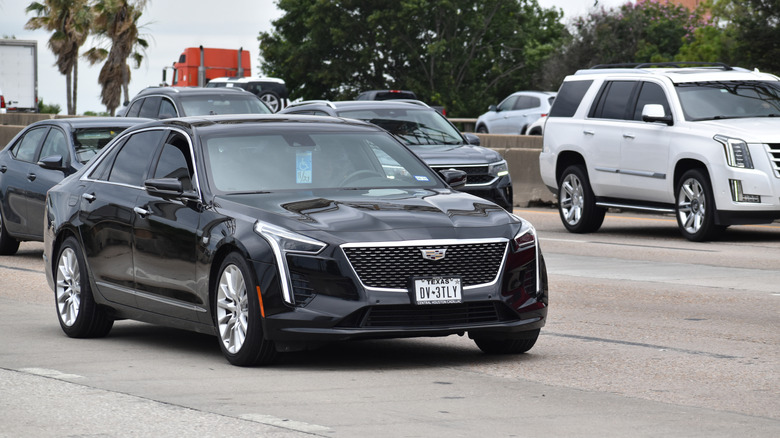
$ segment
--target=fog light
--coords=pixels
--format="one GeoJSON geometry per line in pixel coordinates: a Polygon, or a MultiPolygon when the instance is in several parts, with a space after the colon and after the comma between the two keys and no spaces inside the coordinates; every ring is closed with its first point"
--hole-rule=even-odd
{"type": "Polygon", "coordinates": [[[744,194],[742,189],[742,185],[740,180],[730,180],[730,184],[732,196],[732,198],[735,202],[756,203],[760,203],[761,201],[760,195],[744,194]]]}

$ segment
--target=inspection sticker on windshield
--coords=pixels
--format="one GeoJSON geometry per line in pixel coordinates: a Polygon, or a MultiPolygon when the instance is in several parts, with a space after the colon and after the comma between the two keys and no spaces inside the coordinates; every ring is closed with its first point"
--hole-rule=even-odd
{"type": "Polygon", "coordinates": [[[461,278],[439,277],[431,278],[414,278],[414,296],[416,304],[444,304],[461,303],[462,299],[461,288],[461,278]]]}
{"type": "Polygon", "coordinates": [[[304,152],[296,152],[296,183],[301,184],[307,184],[312,183],[312,151],[306,151],[304,152]]]}
{"type": "Polygon", "coordinates": [[[426,176],[415,176],[415,179],[418,181],[429,181],[429,178],[426,176]]]}

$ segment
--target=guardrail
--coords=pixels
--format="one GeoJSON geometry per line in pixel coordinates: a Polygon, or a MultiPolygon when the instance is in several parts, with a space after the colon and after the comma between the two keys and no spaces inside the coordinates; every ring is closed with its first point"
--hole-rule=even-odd
{"type": "MultiPolygon", "coordinates": [[[[480,139],[482,146],[495,150],[501,154],[507,161],[513,182],[513,190],[514,194],[513,205],[519,207],[525,207],[538,204],[551,204],[556,202],[555,196],[542,184],[539,172],[539,157],[542,147],[542,136],[505,135],[491,134],[476,134],[480,139]]],[[[68,117],[59,115],[19,113],[0,114],[0,145],[5,145],[10,142],[13,137],[27,125],[39,120],[68,117]]],[[[476,119],[449,119],[465,132],[471,132],[476,119]],[[468,130],[464,125],[471,122],[472,129],[468,130]]]]}

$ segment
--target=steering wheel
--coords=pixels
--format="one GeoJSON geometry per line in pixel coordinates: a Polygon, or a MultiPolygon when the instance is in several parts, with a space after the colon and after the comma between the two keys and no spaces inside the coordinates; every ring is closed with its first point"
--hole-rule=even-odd
{"type": "Polygon", "coordinates": [[[342,186],[347,185],[348,183],[372,177],[376,177],[380,176],[375,172],[370,170],[365,169],[361,169],[351,173],[344,178],[341,183],[342,186]]]}

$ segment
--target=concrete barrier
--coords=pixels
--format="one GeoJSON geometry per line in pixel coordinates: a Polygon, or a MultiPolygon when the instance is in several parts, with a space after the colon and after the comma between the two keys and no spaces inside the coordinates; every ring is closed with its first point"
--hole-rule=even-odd
{"type": "MultiPolygon", "coordinates": [[[[556,198],[542,183],[539,172],[539,157],[542,147],[542,136],[534,136],[504,135],[492,134],[476,134],[480,139],[481,145],[499,152],[507,161],[513,182],[513,190],[514,194],[513,205],[519,207],[527,207],[531,205],[556,203],[556,198]]],[[[27,125],[39,120],[54,118],[63,118],[69,116],[57,116],[42,114],[11,113],[13,114],[0,114],[0,145],[7,145],[13,137],[27,125]]]]}

